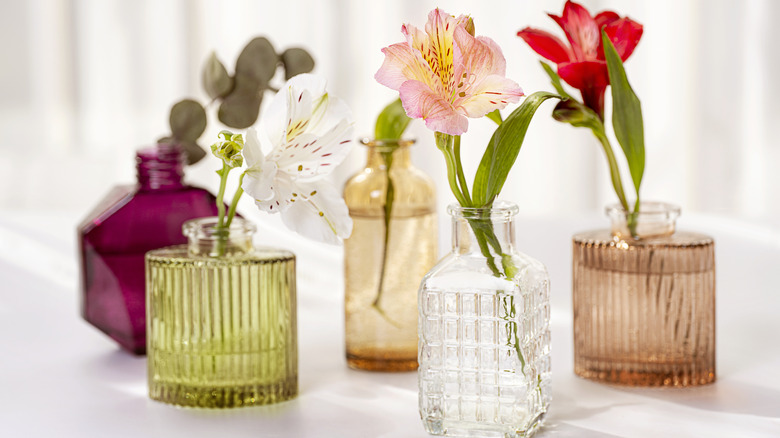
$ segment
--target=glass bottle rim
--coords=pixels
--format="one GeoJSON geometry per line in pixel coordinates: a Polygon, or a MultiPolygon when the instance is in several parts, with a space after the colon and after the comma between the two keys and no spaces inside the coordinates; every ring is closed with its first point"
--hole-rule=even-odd
{"type": "Polygon", "coordinates": [[[159,161],[181,161],[182,163],[186,162],[186,154],[182,145],[174,142],[163,141],[152,145],[143,146],[136,150],[136,160],[159,161]]]}
{"type": "Polygon", "coordinates": [[[484,220],[489,219],[493,221],[500,220],[510,220],[519,213],[519,207],[515,203],[507,201],[496,201],[492,207],[463,207],[455,203],[448,205],[447,211],[453,218],[460,219],[474,220],[479,219],[484,220]]]}
{"type": "MultiPolygon", "coordinates": [[[[195,237],[200,240],[207,239],[216,239],[224,236],[219,235],[224,233],[217,229],[218,217],[203,217],[186,221],[182,226],[182,231],[185,236],[195,237]]],[[[228,235],[233,236],[243,236],[250,235],[256,232],[257,228],[255,224],[245,219],[235,216],[232,221],[228,230],[228,235]]]]}
{"type": "Polygon", "coordinates": [[[674,221],[681,215],[681,209],[678,205],[664,202],[654,201],[641,201],[639,211],[635,213],[626,211],[621,204],[617,203],[606,206],[605,211],[606,215],[612,218],[624,218],[630,215],[634,215],[637,220],[648,222],[674,221]]]}
{"type": "Polygon", "coordinates": [[[364,137],[359,140],[362,145],[372,148],[385,149],[394,149],[400,147],[408,147],[416,143],[416,139],[378,139],[370,137],[364,137]]]}

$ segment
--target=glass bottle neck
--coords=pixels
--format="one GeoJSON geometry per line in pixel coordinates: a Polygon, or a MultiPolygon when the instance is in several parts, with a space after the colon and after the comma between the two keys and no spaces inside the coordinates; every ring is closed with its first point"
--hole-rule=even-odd
{"type": "Polygon", "coordinates": [[[640,202],[639,210],[635,213],[624,210],[620,204],[608,205],[605,211],[611,222],[611,231],[613,238],[618,240],[627,239],[637,240],[669,236],[675,233],[676,227],[676,221],[680,214],[681,210],[677,205],[660,202],[640,202]]]}
{"type": "Polygon", "coordinates": [[[188,239],[188,252],[190,256],[211,257],[215,258],[224,257],[234,257],[247,254],[253,251],[252,239],[256,229],[254,224],[238,217],[234,217],[229,229],[221,229],[217,227],[218,223],[218,217],[208,217],[195,219],[185,222],[183,226],[183,233],[188,239]]]}
{"type": "Polygon", "coordinates": [[[361,143],[368,147],[367,162],[366,167],[371,168],[387,168],[388,157],[392,159],[392,167],[397,168],[407,168],[411,166],[409,148],[416,141],[412,140],[392,140],[370,139],[362,139],[361,143]]]}
{"type": "Polygon", "coordinates": [[[464,208],[454,204],[448,206],[448,213],[452,216],[453,236],[452,250],[454,254],[484,257],[489,254],[495,257],[511,254],[514,250],[515,232],[514,219],[518,211],[517,205],[511,203],[499,202],[492,208],[464,208]],[[480,239],[476,238],[479,232],[480,239]]]}
{"type": "Polygon", "coordinates": [[[157,190],[166,190],[179,189],[185,186],[183,182],[185,156],[183,150],[179,145],[171,144],[159,144],[155,146],[140,150],[136,154],[137,179],[142,191],[157,190]]]}

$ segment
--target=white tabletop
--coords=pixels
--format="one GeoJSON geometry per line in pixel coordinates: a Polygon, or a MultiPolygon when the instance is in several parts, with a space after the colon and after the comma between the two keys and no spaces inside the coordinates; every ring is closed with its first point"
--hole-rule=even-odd
{"type": "MultiPolygon", "coordinates": [[[[270,242],[293,250],[298,255],[299,301],[300,396],[292,401],[272,406],[221,410],[183,409],[151,401],[146,394],[146,360],[120,351],[114,343],[80,318],[75,238],[77,216],[4,212],[0,214],[0,376],[3,390],[0,400],[0,437],[350,437],[427,438],[417,414],[416,373],[389,374],[354,371],[346,368],[343,351],[343,290],[341,248],[307,244],[283,231],[265,234],[270,242]]],[[[562,220],[519,219],[519,248],[547,264],[552,278],[553,402],[541,437],[780,437],[780,233],[720,218],[683,216],[679,227],[708,233],[716,238],[717,276],[717,383],[694,389],[632,389],[598,384],[575,377],[572,370],[571,253],[570,236],[577,231],[606,225],[599,217],[562,220]]]]}

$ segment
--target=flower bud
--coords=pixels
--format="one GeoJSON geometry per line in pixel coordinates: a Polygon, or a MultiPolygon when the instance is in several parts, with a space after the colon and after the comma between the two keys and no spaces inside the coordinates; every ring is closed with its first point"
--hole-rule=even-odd
{"type": "Polygon", "coordinates": [[[590,127],[598,118],[593,111],[576,101],[571,99],[567,99],[558,103],[554,109],[552,116],[556,121],[569,123],[577,127],[583,126],[590,127]]]}
{"type": "Polygon", "coordinates": [[[473,19],[470,16],[466,18],[465,29],[470,35],[475,36],[475,27],[473,19]]]}
{"type": "Polygon", "coordinates": [[[234,134],[228,131],[221,131],[218,136],[221,137],[225,140],[211,145],[211,150],[214,156],[221,159],[229,168],[235,168],[243,166],[243,159],[242,152],[244,145],[243,135],[239,134],[234,134]]]}

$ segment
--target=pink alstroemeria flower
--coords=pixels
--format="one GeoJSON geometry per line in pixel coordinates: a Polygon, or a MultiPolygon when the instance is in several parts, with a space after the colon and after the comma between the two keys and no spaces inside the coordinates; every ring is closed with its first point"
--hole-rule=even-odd
{"type": "Polygon", "coordinates": [[[462,15],[456,18],[437,8],[430,12],[424,32],[408,24],[402,26],[402,32],[407,40],[382,49],[386,59],[374,78],[380,83],[399,92],[405,111],[409,117],[424,119],[427,127],[435,131],[459,136],[468,130],[468,117],[479,118],[496,109],[503,109],[509,102],[516,103],[524,93],[518,85],[505,77],[506,62],[499,46],[490,38],[473,36],[473,23],[470,18],[462,15]]]}
{"type": "Polygon", "coordinates": [[[612,11],[604,11],[593,17],[582,5],[568,0],[561,16],[548,14],[564,31],[571,46],[566,45],[557,37],[545,31],[528,27],[517,33],[538,54],[557,64],[559,77],[581,91],[584,103],[603,118],[603,104],[605,89],[610,84],[602,45],[601,30],[603,28],[623,61],[632,54],[643,33],[643,26],[627,17],[622,18],[612,11]]]}

